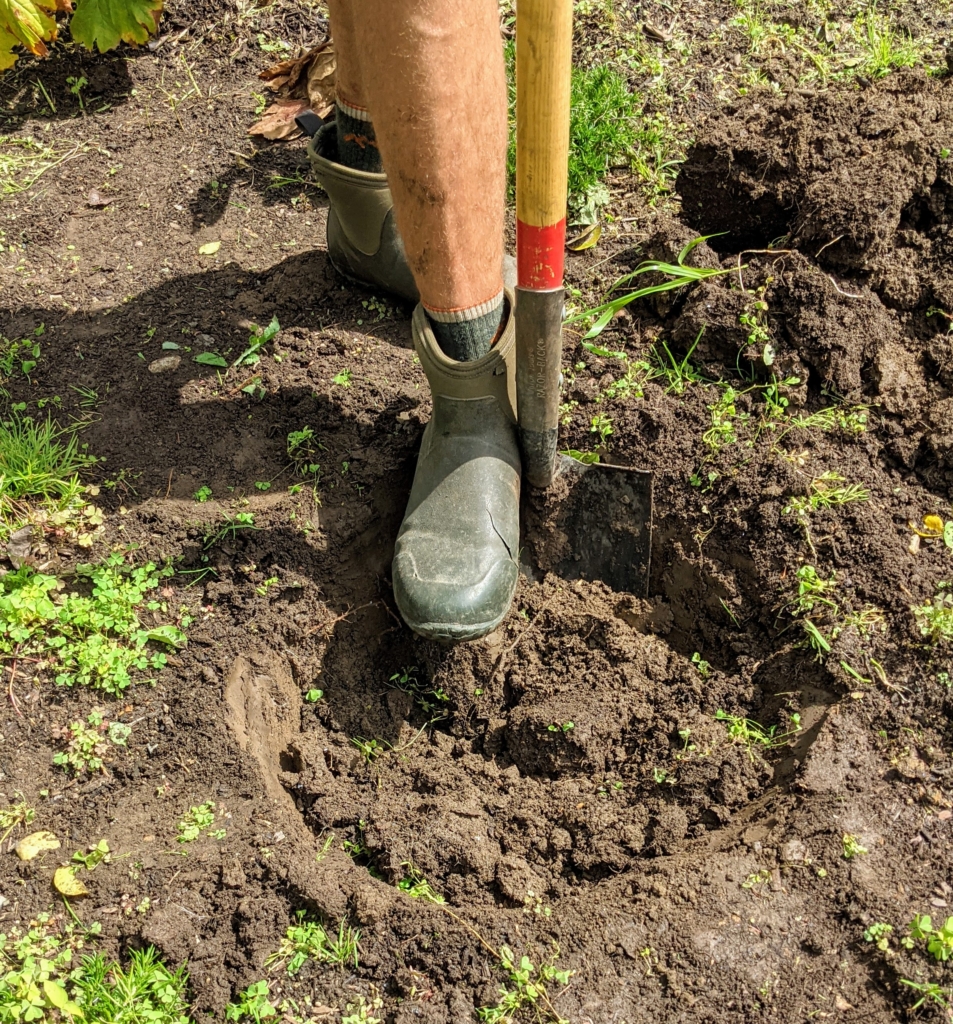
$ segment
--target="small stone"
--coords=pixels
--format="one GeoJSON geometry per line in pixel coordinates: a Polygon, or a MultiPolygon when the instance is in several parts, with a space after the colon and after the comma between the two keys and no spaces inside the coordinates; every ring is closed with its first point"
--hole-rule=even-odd
{"type": "Polygon", "coordinates": [[[19,570],[31,554],[31,544],[33,536],[33,529],[32,525],[27,525],[10,535],[6,548],[8,557],[15,569],[19,570]]]}
{"type": "Polygon", "coordinates": [[[214,347],[215,341],[213,337],[205,333],[196,334],[195,340],[196,344],[204,346],[208,348],[214,347]]]}
{"type": "Polygon", "coordinates": [[[793,864],[802,863],[806,863],[809,859],[809,852],[804,843],[799,840],[795,839],[784,843],[781,847],[781,857],[784,862],[793,864]]]}
{"type": "Polygon", "coordinates": [[[172,371],[178,368],[181,362],[181,356],[177,355],[170,355],[155,360],[149,364],[148,369],[150,373],[157,374],[172,371]]]}

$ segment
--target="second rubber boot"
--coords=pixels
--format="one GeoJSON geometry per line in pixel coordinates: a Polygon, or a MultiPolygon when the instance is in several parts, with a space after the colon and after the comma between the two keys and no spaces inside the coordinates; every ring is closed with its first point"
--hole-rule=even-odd
{"type": "Polygon", "coordinates": [[[423,637],[448,641],[473,640],[494,630],[509,610],[518,580],[520,462],[516,434],[514,295],[506,290],[506,327],[489,353],[469,363],[452,360],[441,351],[422,306],[416,308],[413,319],[414,344],[433,395],[433,415],[424,432],[408,506],[396,542],[393,568],[395,602],[408,626],[423,637]]]}
{"type": "Polygon", "coordinates": [[[327,244],[330,261],[337,271],[347,278],[365,286],[382,289],[409,302],[417,303],[419,294],[406,259],[403,243],[395,224],[392,199],[385,174],[352,169],[338,162],[336,126],[332,121],[320,129],[309,142],[308,153],[315,177],[330,199],[327,227],[327,244]]]}

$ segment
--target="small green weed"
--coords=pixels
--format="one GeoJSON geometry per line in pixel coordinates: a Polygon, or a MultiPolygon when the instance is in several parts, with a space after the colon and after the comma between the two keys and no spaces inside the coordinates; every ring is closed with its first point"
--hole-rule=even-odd
{"type": "Polygon", "coordinates": [[[306,691],[304,698],[306,702],[314,704],[320,701],[324,695],[324,690],[313,688],[306,691]]]}
{"type": "Polygon", "coordinates": [[[375,739],[368,740],[360,737],[351,738],[351,743],[358,751],[364,760],[369,764],[386,752],[386,747],[382,742],[375,739]]]}
{"type": "Polygon", "coordinates": [[[207,801],[199,805],[192,805],[177,824],[177,841],[181,844],[191,843],[199,838],[204,832],[209,838],[224,839],[226,835],[225,829],[214,829],[216,804],[212,801],[207,801]]]}
{"type": "Polygon", "coordinates": [[[345,1013],[341,1018],[341,1024],[382,1024],[382,1019],[372,1015],[382,1010],[383,1001],[379,995],[374,994],[368,1000],[362,995],[358,995],[356,1001],[347,1003],[345,1013]]]}
{"type": "Polygon", "coordinates": [[[852,503],[868,501],[870,497],[870,490],[861,484],[848,484],[843,476],[834,471],[828,471],[811,480],[808,495],[790,497],[781,514],[794,516],[805,533],[805,537],[812,551],[816,551],[813,542],[810,526],[810,518],[821,510],[837,509],[852,503]]]}
{"type": "Polygon", "coordinates": [[[35,809],[26,803],[21,794],[16,794],[20,799],[4,808],[0,808],[0,827],[3,831],[0,841],[0,848],[15,830],[31,823],[35,820],[35,809]]]}
{"type": "Polygon", "coordinates": [[[233,516],[223,512],[223,525],[213,532],[206,534],[203,540],[203,550],[207,551],[219,542],[228,539],[234,539],[241,530],[256,530],[260,528],[254,525],[254,512],[236,512],[233,516]]]}
{"type": "Polygon", "coordinates": [[[415,703],[430,719],[432,723],[447,718],[450,697],[440,686],[434,687],[419,680],[418,675],[419,669],[415,666],[405,666],[399,672],[395,672],[389,679],[390,684],[395,688],[411,695],[415,703]]]}
{"type": "Polygon", "coordinates": [[[90,773],[102,770],[112,746],[125,747],[131,731],[130,727],[119,722],[109,722],[105,720],[105,709],[92,710],[85,723],[75,720],[67,728],[54,727],[52,733],[54,741],[64,744],[66,749],[53,754],[53,763],[71,770],[76,774],[90,773]]]}
{"type": "Polygon", "coordinates": [[[289,976],[294,976],[309,959],[321,963],[358,967],[360,932],[349,927],[343,920],[340,924],[337,935],[329,934],[323,925],[318,922],[308,920],[306,911],[297,911],[296,923],[289,927],[276,952],[268,956],[265,962],[266,969],[275,970],[284,968],[289,976]]]}
{"type": "Polygon", "coordinates": [[[901,983],[909,987],[920,994],[920,999],[910,1008],[914,1010],[921,1008],[926,1003],[934,1003],[945,1008],[949,1008],[949,1001],[953,996],[950,990],[942,988],[939,984],[931,982],[923,983],[918,983],[905,979],[900,979],[901,983]]]}
{"type": "Polygon", "coordinates": [[[725,386],[716,402],[708,406],[711,417],[711,426],[703,435],[702,440],[709,448],[712,455],[717,455],[722,448],[737,441],[736,427],[746,422],[748,418],[747,414],[739,414],[736,407],[736,401],[739,395],[731,386],[725,386]]]}
{"type": "Polygon", "coordinates": [[[547,730],[550,732],[560,732],[564,734],[571,732],[575,727],[574,723],[571,721],[560,723],[552,723],[547,726],[547,730]]]}
{"type": "Polygon", "coordinates": [[[557,1024],[567,1024],[553,1006],[550,991],[553,984],[568,986],[572,971],[566,970],[557,970],[554,964],[560,952],[556,946],[551,958],[536,968],[530,958],[524,955],[518,963],[511,949],[505,945],[500,947],[500,962],[509,979],[510,987],[501,987],[500,999],[496,1005],[478,1008],[476,1012],[479,1020],[485,1024],[511,1024],[522,1011],[534,1011],[538,1020],[544,1014],[557,1024]]]}
{"type": "Polygon", "coordinates": [[[298,475],[312,478],[312,493],[317,501],[317,488],[321,475],[321,466],[317,459],[318,450],[327,450],[316,439],[312,428],[305,426],[300,430],[289,433],[287,437],[286,450],[295,471],[298,475]]]}
{"type": "Polygon", "coordinates": [[[928,638],[932,644],[941,641],[953,641],[953,589],[949,583],[939,583],[934,599],[921,606],[913,606],[912,610],[922,635],[928,638]]]}
{"type": "Polygon", "coordinates": [[[280,326],[277,316],[274,316],[266,328],[261,328],[256,325],[252,325],[247,347],[231,365],[235,367],[242,366],[256,366],[260,361],[260,353],[262,348],[278,334],[280,326]]]}
{"type": "Polygon", "coordinates": [[[611,418],[604,414],[596,414],[591,418],[590,433],[597,434],[599,446],[603,448],[607,446],[609,437],[614,433],[611,418]]]}
{"type": "Polygon", "coordinates": [[[901,944],[910,949],[919,941],[926,943],[927,952],[937,961],[945,962],[953,958],[953,916],[948,917],[942,925],[934,927],[931,915],[916,915],[908,926],[908,936],[901,940],[901,944]]]}
{"type": "Polygon", "coordinates": [[[195,501],[201,503],[207,502],[212,496],[212,491],[210,487],[206,485],[202,485],[193,495],[195,501]]]}
{"type": "Polygon", "coordinates": [[[347,368],[338,373],[332,378],[332,382],[337,385],[348,389],[352,383],[352,371],[347,368]]]}
{"type": "Polygon", "coordinates": [[[750,759],[754,760],[754,747],[769,749],[782,745],[800,730],[800,716],[792,716],[791,722],[792,728],[788,731],[779,733],[779,726],[772,726],[767,729],[755,721],[738,716],[731,715],[720,709],[715,713],[715,719],[724,722],[727,728],[729,738],[732,742],[744,745],[748,751],[750,759]]]}
{"type": "Polygon", "coordinates": [[[844,859],[850,860],[858,856],[866,855],[869,851],[862,845],[858,836],[848,833],[844,833],[842,837],[842,854],[844,859]]]}
{"type": "Polygon", "coordinates": [[[446,902],[444,897],[436,891],[413,864],[405,862],[403,866],[407,874],[398,883],[398,888],[412,898],[435,904],[442,904],[446,902]]]}
{"type": "Polygon", "coordinates": [[[586,340],[598,337],[618,311],[637,299],[679,288],[730,272],[719,268],[698,268],[687,266],[685,261],[693,250],[712,236],[698,238],[687,244],[679,253],[675,265],[656,260],[644,261],[631,272],[619,278],[609,290],[609,295],[622,289],[632,281],[646,274],[660,274],[666,279],[659,283],[643,287],[611,299],[591,309],[573,314],[565,321],[566,325],[595,316],[596,320],[584,336],[586,340]]]}
{"type": "Polygon", "coordinates": [[[837,586],[836,573],[832,572],[829,578],[825,579],[819,575],[814,566],[804,565],[797,570],[796,576],[798,583],[797,597],[788,604],[788,608],[794,616],[812,613],[819,604],[835,614],[839,611],[838,605],[829,595],[833,594],[837,586]]]}
{"type": "Polygon", "coordinates": [[[228,1004],[225,1009],[225,1021],[251,1021],[255,1024],[261,1024],[262,1021],[276,1016],[277,1008],[270,1000],[270,989],[267,981],[261,980],[253,983],[240,993],[237,1001],[228,1004]]]}
{"type": "Polygon", "coordinates": [[[760,888],[771,880],[771,871],[768,869],[761,869],[756,872],[750,873],[743,882],[740,883],[742,889],[750,891],[756,890],[760,891],[760,888]]]}
{"type": "Polygon", "coordinates": [[[691,659],[691,663],[695,666],[699,673],[703,678],[707,678],[710,673],[710,664],[707,660],[703,659],[699,652],[694,652],[691,659]]]}
{"type": "Polygon", "coordinates": [[[875,943],[877,948],[886,953],[889,948],[889,938],[893,931],[893,926],[884,922],[874,922],[863,931],[863,937],[865,941],[875,943]]]}
{"type": "Polygon", "coordinates": [[[151,642],[174,647],[185,644],[185,635],[179,627],[171,623],[145,628],[138,617],[142,606],[157,612],[165,609],[164,603],[146,598],[173,569],[159,569],[152,563],[135,568],[126,564],[121,553],[113,553],[101,565],[77,567],[77,575],[91,584],[90,596],[57,593],[64,586],[57,578],[33,571],[27,566],[0,578],[0,662],[31,657],[53,672],[57,685],[87,685],[117,696],[137,679],[134,674],[163,668],[167,662],[165,653],[148,651],[151,642]]]}
{"type": "Polygon", "coordinates": [[[27,378],[35,368],[41,356],[41,344],[38,339],[45,333],[45,329],[42,325],[35,330],[32,338],[25,338],[13,340],[0,335],[0,385],[10,379],[17,369],[27,378]]]}

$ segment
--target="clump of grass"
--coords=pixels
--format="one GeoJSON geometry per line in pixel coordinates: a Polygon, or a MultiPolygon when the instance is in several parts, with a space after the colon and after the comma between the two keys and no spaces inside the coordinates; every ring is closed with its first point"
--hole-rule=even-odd
{"type": "Polygon", "coordinates": [[[127,968],[96,953],[76,964],[75,957],[100,930],[98,923],[84,929],[70,921],[59,928],[51,915],[43,912],[24,930],[15,925],[0,937],[0,957],[5,965],[0,978],[0,1022],[79,1020],[92,1024],[191,1024],[186,995],[188,977],[184,966],[173,972],[164,965],[153,947],[133,952],[127,968]]]}
{"type": "Polygon", "coordinates": [[[323,924],[308,919],[305,911],[297,911],[295,924],[289,927],[276,952],[266,957],[265,967],[271,970],[284,968],[289,976],[296,975],[309,959],[319,963],[358,967],[360,931],[353,929],[343,920],[340,924],[337,934],[329,933],[323,924]]]}
{"type": "MultiPolygon", "coordinates": [[[[655,198],[671,189],[684,153],[685,126],[677,124],[663,111],[644,115],[645,96],[631,90],[624,76],[612,65],[598,64],[588,68],[574,67],[572,71],[568,184],[570,210],[574,219],[590,223],[596,221],[600,208],[609,202],[609,194],[602,183],[612,167],[629,167],[641,178],[650,197],[655,198]]],[[[508,150],[508,173],[511,184],[515,181],[516,159],[515,124],[515,43],[510,39],[505,48],[509,87],[510,115],[510,136],[508,150]]]]}
{"type": "MultiPolygon", "coordinates": [[[[585,341],[599,336],[618,311],[638,299],[680,288],[693,283],[731,272],[718,268],[697,268],[686,265],[685,261],[694,249],[712,236],[704,236],[692,240],[680,251],[674,264],[656,260],[644,261],[634,270],[618,279],[609,290],[609,296],[623,289],[636,279],[646,274],[653,273],[661,274],[665,280],[630,291],[614,298],[607,298],[605,302],[593,308],[573,314],[564,321],[566,325],[593,317],[595,321],[584,337],[585,341]]],[[[694,344],[700,339],[700,333],[694,344]]]]}
{"type": "Polygon", "coordinates": [[[154,947],[131,952],[129,967],[125,968],[101,954],[85,959],[76,982],[77,1001],[82,1011],[81,1020],[93,1024],[191,1024],[188,1008],[187,989],[188,977],[185,965],[172,972],[164,965],[154,947]]]}
{"type": "Polygon", "coordinates": [[[78,478],[79,471],[95,464],[96,459],[80,450],[75,429],[59,427],[50,417],[43,421],[16,415],[0,424],[0,501],[16,501],[28,498],[38,498],[50,501],[63,501],[83,490],[78,478]]]}

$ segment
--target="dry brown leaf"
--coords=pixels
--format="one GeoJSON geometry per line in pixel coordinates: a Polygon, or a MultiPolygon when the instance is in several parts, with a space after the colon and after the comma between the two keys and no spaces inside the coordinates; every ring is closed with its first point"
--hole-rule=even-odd
{"type": "Polygon", "coordinates": [[[329,40],[300,57],[284,60],[258,74],[268,89],[276,93],[277,99],[265,111],[261,119],[249,129],[249,133],[271,139],[285,138],[295,132],[294,117],[310,108],[321,118],[327,118],[334,108],[336,59],[333,43],[329,40]]]}
{"type": "Polygon", "coordinates": [[[261,72],[259,76],[270,90],[281,94],[282,98],[308,99],[308,80],[313,67],[317,65],[321,70],[321,77],[325,78],[329,65],[332,77],[336,66],[336,61],[333,43],[329,40],[299,57],[284,60],[261,72]]]}
{"type": "Polygon", "coordinates": [[[265,111],[261,119],[249,128],[248,133],[252,135],[259,135],[269,139],[281,139],[299,131],[294,119],[309,108],[306,100],[296,100],[280,99],[271,104],[265,111]]]}
{"type": "Polygon", "coordinates": [[[336,95],[335,81],[336,71],[336,56],[333,48],[330,44],[324,49],[315,53],[307,74],[307,94],[310,107],[319,117],[325,118],[333,111],[336,95]]]}

